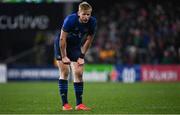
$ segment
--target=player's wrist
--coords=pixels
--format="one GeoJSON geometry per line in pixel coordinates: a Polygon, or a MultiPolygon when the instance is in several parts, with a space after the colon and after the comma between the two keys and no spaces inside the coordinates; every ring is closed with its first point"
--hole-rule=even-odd
{"type": "Polygon", "coordinates": [[[62,55],[62,58],[66,58],[67,56],[66,55],[62,55]]]}
{"type": "Polygon", "coordinates": [[[85,55],[86,54],[81,53],[79,57],[80,58],[84,59],[85,55]]]}

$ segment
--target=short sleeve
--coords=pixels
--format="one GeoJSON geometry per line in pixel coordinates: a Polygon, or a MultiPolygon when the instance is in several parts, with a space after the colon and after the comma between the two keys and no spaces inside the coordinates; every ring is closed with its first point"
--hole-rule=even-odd
{"type": "Polygon", "coordinates": [[[95,18],[92,18],[92,20],[90,24],[90,28],[89,33],[90,35],[94,35],[96,31],[97,27],[97,22],[95,18]]]}
{"type": "Polygon", "coordinates": [[[71,16],[67,16],[64,21],[63,23],[62,30],[66,32],[70,32],[70,31],[72,27],[72,21],[70,17],[71,16]]]}

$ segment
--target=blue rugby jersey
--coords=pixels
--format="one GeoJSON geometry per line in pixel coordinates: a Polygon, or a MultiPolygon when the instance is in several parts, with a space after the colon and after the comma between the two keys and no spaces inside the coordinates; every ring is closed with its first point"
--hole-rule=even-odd
{"type": "Polygon", "coordinates": [[[86,23],[81,23],[79,22],[79,18],[77,14],[78,13],[74,13],[66,17],[62,26],[62,30],[68,33],[67,42],[67,48],[68,46],[81,47],[82,40],[85,36],[89,34],[91,35],[95,33],[96,29],[96,20],[95,18],[91,16],[88,22],[86,23]]]}

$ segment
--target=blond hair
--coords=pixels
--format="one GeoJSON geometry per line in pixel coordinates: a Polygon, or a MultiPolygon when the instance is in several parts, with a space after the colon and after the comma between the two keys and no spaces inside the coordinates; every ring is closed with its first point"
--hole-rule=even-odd
{"type": "Polygon", "coordinates": [[[83,2],[79,4],[79,11],[82,11],[91,10],[92,12],[92,8],[90,4],[86,2],[83,2]]]}

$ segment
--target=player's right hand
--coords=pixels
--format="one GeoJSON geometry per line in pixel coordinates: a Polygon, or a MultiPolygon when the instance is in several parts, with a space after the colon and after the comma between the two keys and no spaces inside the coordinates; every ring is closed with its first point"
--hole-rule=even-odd
{"type": "Polygon", "coordinates": [[[84,59],[82,58],[78,58],[77,62],[79,66],[83,65],[84,63],[84,59]]]}
{"type": "Polygon", "coordinates": [[[70,64],[70,59],[67,57],[63,57],[62,59],[62,63],[65,64],[70,64]]]}

